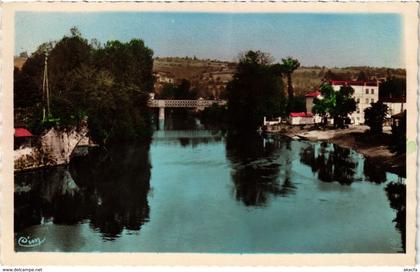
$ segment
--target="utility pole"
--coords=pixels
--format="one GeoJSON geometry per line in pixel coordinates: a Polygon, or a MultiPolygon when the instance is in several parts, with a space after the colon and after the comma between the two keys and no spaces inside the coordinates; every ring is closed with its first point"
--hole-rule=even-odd
{"type": "Polygon", "coordinates": [[[44,101],[43,110],[43,121],[45,121],[47,116],[47,118],[50,117],[50,95],[48,81],[48,53],[49,52],[45,51],[44,74],[43,72],[43,103],[44,101]],[[47,105],[47,109],[45,109],[45,104],[47,105]]]}

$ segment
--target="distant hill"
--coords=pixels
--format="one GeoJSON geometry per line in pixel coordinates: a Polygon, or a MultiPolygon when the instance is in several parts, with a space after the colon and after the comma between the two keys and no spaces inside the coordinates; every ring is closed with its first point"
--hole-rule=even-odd
{"type": "MultiPolygon", "coordinates": [[[[192,83],[192,87],[198,88],[201,96],[214,96],[216,89],[225,87],[228,73],[232,77],[235,72],[237,63],[214,60],[204,60],[192,58],[166,57],[168,58],[155,58],[153,71],[159,74],[159,72],[170,73],[173,77],[175,82],[186,79],[192,83]],[[221,73],[219,85],[217,83],[218,73],[221,73]]],[[[368,80],[383,80],[388,76],[392,76],[402,78],[406,78],[406,73],[405,69],[392,69],[383,67],[379,68],[375,67],[358,67],[332,68],[315,66],[313,67],[301,67],[293,73],[293,82],[296,96],[302,96],[314,89],[318,88],[324,79],[351,80],[356,80],[362,70],[368,80]]]]}

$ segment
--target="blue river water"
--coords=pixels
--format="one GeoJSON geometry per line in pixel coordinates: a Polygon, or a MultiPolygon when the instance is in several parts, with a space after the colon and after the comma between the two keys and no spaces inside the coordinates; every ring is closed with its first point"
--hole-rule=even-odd
{"type": "Polygon", "coordinates": [[[69,165],[15,174],[15,251],[101,252],[197,252],[220,253],[384,253],[405,252],[405,190],[404,179],[388,172],[354,151],[331,144],[292,140],[277,136],[272,137],[232,135],[216,130],[182,130],[157,131],[151,143],[127,144],[90,150],[88,157],[75,157],[69,165]]]}

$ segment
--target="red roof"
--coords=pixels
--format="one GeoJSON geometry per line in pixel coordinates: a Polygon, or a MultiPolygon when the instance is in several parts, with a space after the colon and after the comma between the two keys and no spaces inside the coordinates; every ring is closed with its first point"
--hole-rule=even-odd
{"type": "Polygon", "coordinates": [[[318,91],[312,91],[308,93],[304,96],[309,97],[317,97],[321,95],[322,94],[318,91]]]}
{"type": "Polygon", "coordinates": [[[309,112],[291,112],[289,116],[292,117],[313,117],[313,114],[309,112]]]}
{"type": "Polygon", "coordinates": [[[345,85],[362,86],[378,86],[378,83],[375,81],[359,81],[341,80],[331,80],[330,83],[332,85],[341,85],[339,86],[345,85]]]}
{"type": "Polygon", "coordinates": [[[24,128],[15,128],[15,132],[14,136],[17,137],[31,137],[33,136],[31,132],[24,128]]]}

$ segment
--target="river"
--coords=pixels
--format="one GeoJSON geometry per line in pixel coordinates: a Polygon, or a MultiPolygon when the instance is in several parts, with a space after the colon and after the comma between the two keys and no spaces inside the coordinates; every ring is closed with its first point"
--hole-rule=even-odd
{"type": "Polygon", "coordinates": [[[169,120],[166,130],[156,131],[151,143],[126,144],[105,149],[92,149],[87,157],[75,157],[69,165],[15,174],[15,251],[112,252],[197,252],[220,253],[392,253],[405,251],[405,179],[384,171],[355,151],[330,144],[292,140],[278,136],[264,138],[258,135],[232,135],[216,130],[206,130],[198,122],[193,130],[172,125],[169,120]]]}

